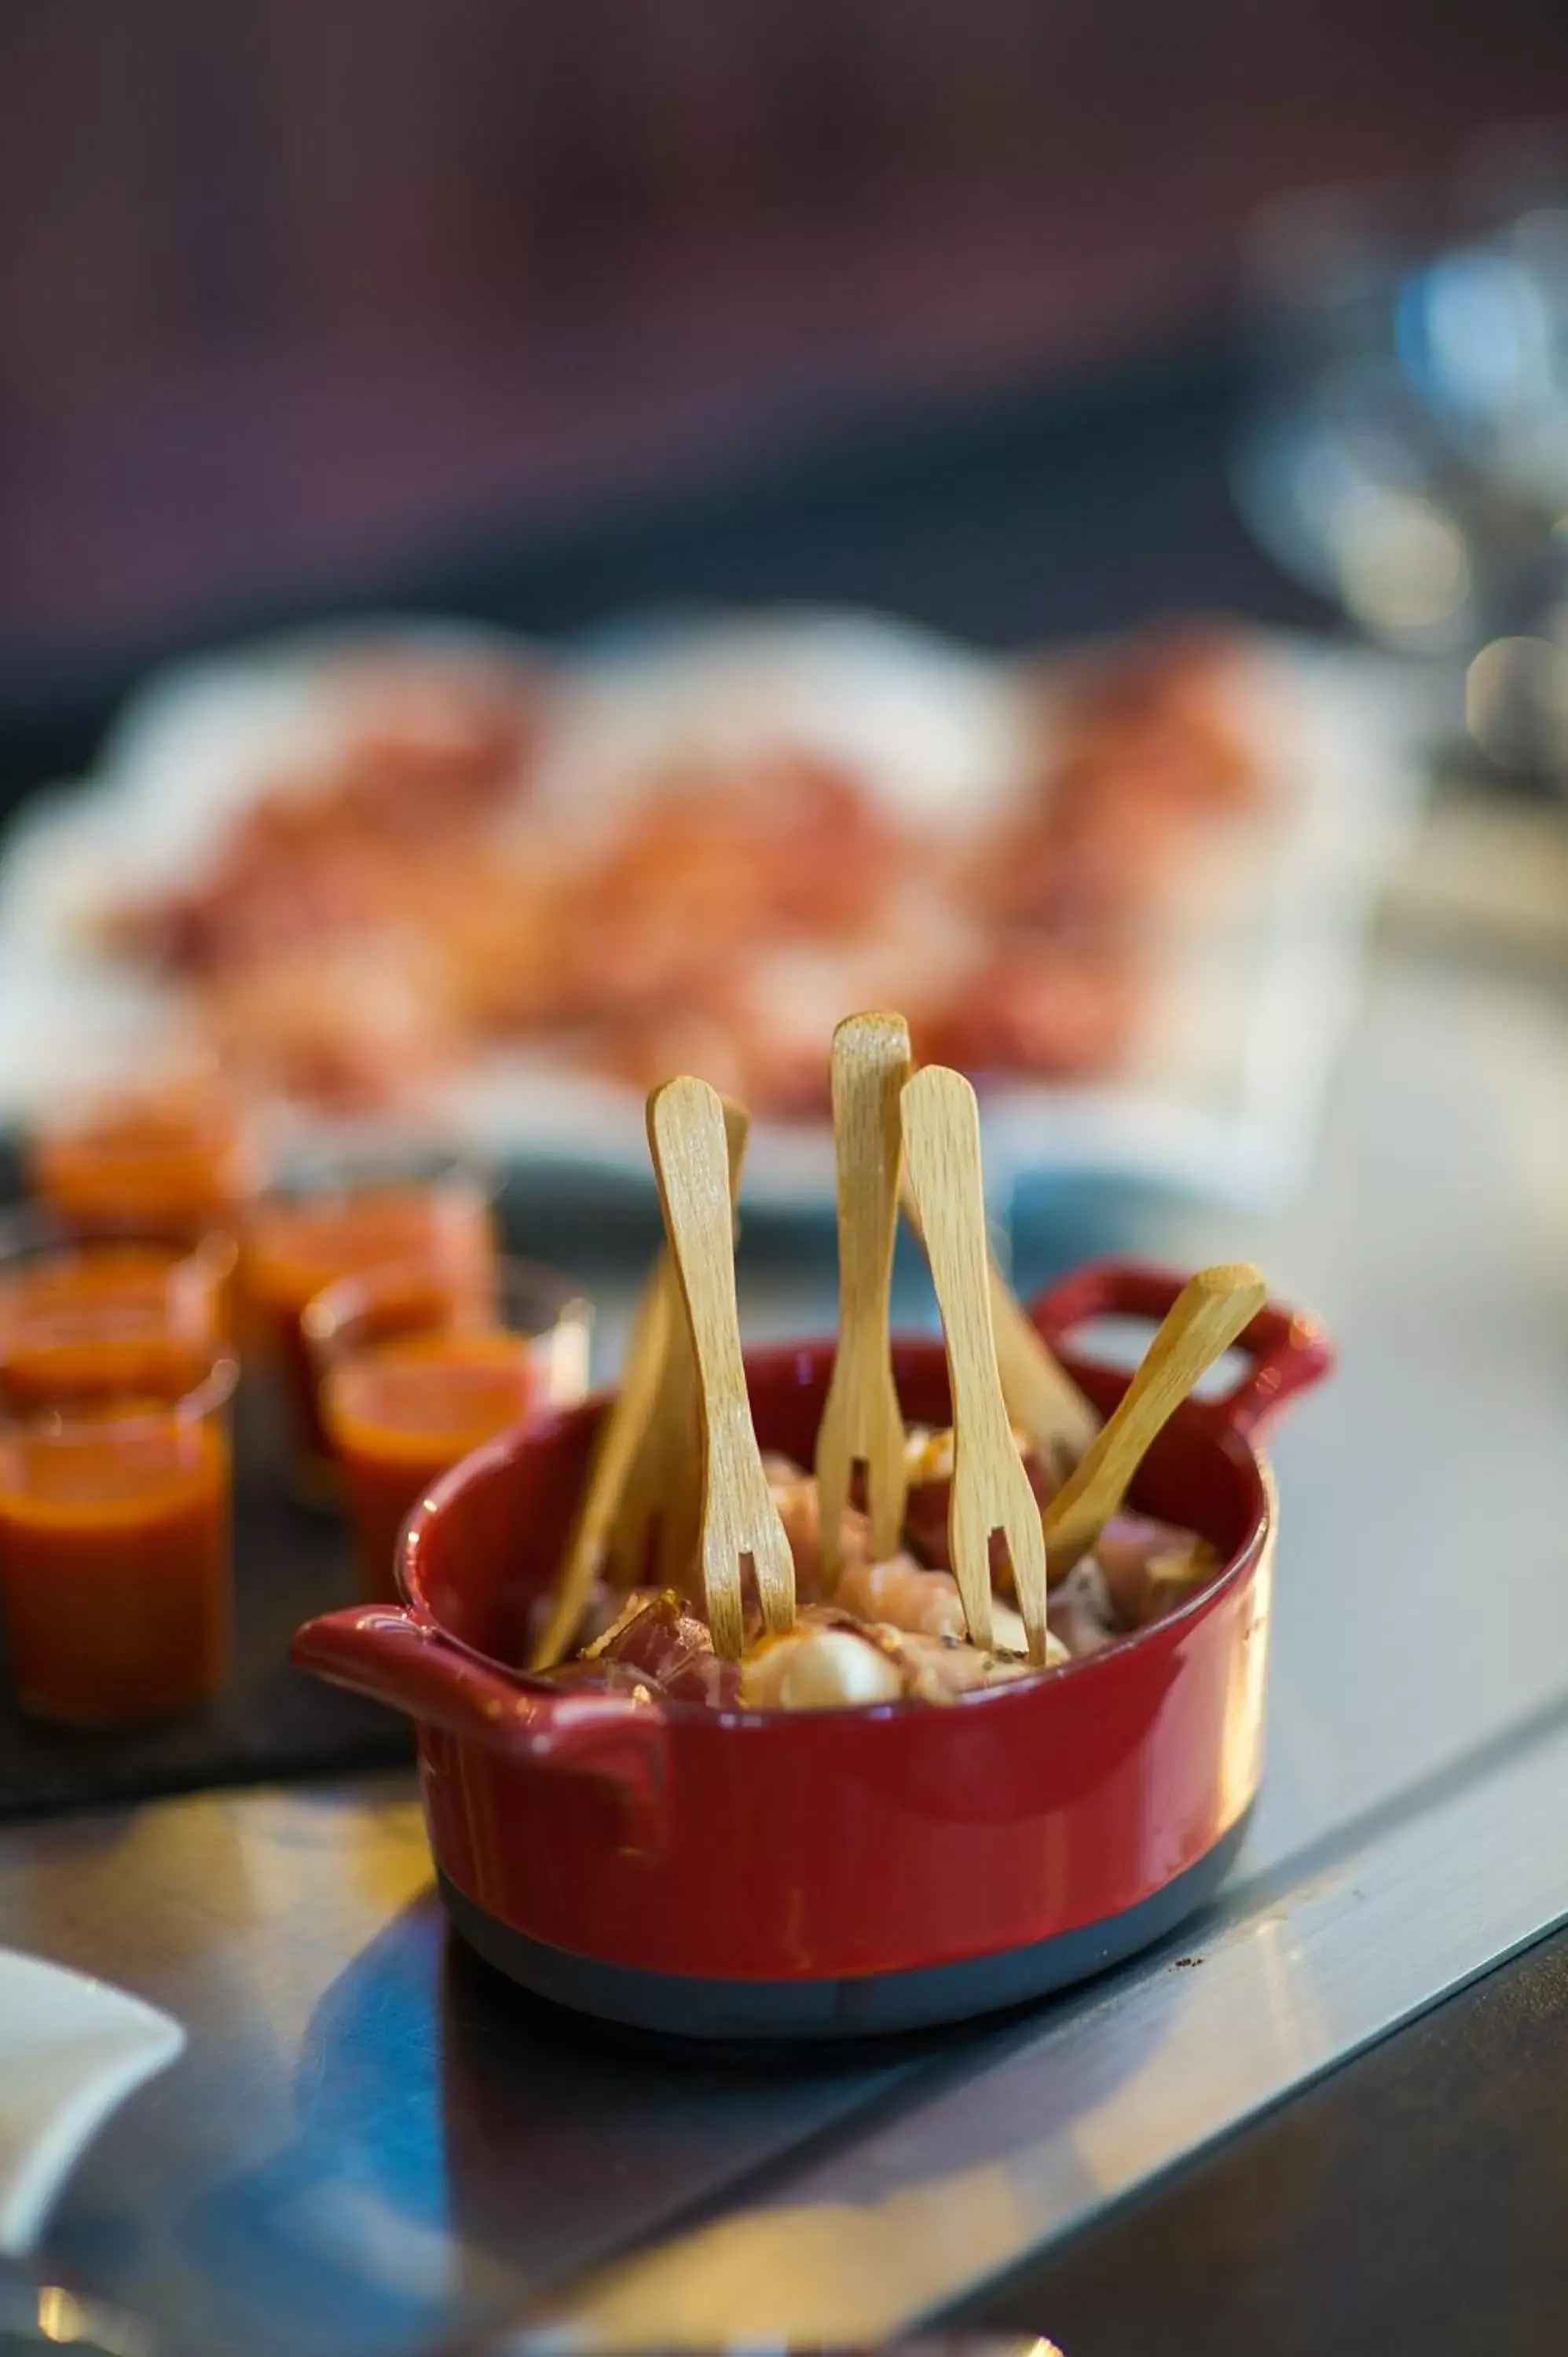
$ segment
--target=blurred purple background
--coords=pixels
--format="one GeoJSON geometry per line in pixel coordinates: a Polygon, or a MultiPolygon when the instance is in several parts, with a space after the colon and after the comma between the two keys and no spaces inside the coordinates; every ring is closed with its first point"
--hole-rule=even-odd
{"type": "Polygon", "coordinates": [[[174,639],[255,594],[328,596],[501,518],[526,521],[807,436],[818,424],[938,393],[971,394],[1157,350],[1219,310],[1241,228],[1260,199],[1313,180],[1441,169],[1478,124],[1568,102],[1568,11],[1556,0],[1434,6],[1412,0],[1332,0],[1266,8],[1240,0],[174,0],[140,11],[101,0],[14,0],[0,19],[0,670],[53,675],[133,640],[174,639]]]}

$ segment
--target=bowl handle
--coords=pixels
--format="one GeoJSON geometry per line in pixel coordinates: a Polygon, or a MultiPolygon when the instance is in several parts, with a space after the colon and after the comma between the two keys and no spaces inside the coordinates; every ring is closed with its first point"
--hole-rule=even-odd
{"type": "Polygon", "coordinates": [[[462,1740],[478,1743],[546,1773],[586,1776],[612,1786],[622,1805],[628,1847],[644,1854],[660,1845],[664,1829],[667,1728],[657,1706],[616,1695],[559,1692],[518,1683],[394,1607],[360,1606],[321,1615],[295,1631],[289,1650],[295,1663],[325,1680],[374,1699],[462,1740]]]}
{"type": "MultiPolygon", "coordinates": [[[[1292,1396],[1316,1383],[1332,1368],[1335,1354],[1324,1330],[1316,1319],[1271,1302],[1262,1307],[1235,1344],[1251,1362],[1230,1392],[1199,1403],[1219,1426],[1250,1439],[1262,1432],[1292,1396]]],[[[1170,1309],[1187,1280],[1186,1275],[1147,1265],[1110,1261],[1090,1265],[1063,1277],[1030,1303],[1028,1315],[1052,1349],[1060,1349],[1076,1328],[1101,1316],[1141,1317],[1156,1322],[1170,1309]]]]}

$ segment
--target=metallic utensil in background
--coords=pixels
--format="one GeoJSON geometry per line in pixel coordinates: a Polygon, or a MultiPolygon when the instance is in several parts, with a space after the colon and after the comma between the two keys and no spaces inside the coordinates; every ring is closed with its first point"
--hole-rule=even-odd
{"type": "Polygon", "coordinates": [[[145,2321],[87,2298],[59,2285],[33,2281],[10,2261],[0,2261],[0,2352],[4,2356],[63,2345],[81,2352],[81,2357],[167,2357],[164,2345],[145,2321]]]}
{"type": "Polygon", "coordinates": [[[68,2348],[81,2357],[225,2357],[206,2335],[199,2352],[153,2325],[148,2319],[52,2279],[36,2275],[16,2260],[0,2254],[0,2357],[33,2357],[45,2349],[68,2348]]]}
{"type": "Polygon", "coordinates": [[[1285,200],[1259,220],[1243,274],[1242,330],[1254,382],[1251,411],[1232,458],[1233,492],[1253,532],[1280,563],[1337,605],[1372,640],[1402,652],[1433,658],[1454,673],[1469,740],[1495,768],[1560,785],[1568,780],[1568,127],[1492,135],[1444,188],[1325,188],[1285,200]]]}

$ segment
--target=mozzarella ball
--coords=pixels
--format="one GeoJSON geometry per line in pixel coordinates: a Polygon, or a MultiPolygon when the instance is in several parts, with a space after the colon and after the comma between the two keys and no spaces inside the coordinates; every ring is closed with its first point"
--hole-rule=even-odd
{"type": "Polygon", "coordinates": [[[872,1644],[847,1630],[831,1629],[813,1631],[793,1647],[779,1684],[777,1696],[779,1706],[791,1709],[819,1709],[854,1706],[895,1699],[902,1693],[903,1680],[897,1666],[872,1644]]]}
{"type": "Polygon", "coordinates": [[[739,1700],[743,1707],[766,1709],[779,1706],[781,1684],[792,1659],[808,1640],[804,1632],[795,1632],[766,1639],[748,1653],[741,1666],[739,1700]]]}

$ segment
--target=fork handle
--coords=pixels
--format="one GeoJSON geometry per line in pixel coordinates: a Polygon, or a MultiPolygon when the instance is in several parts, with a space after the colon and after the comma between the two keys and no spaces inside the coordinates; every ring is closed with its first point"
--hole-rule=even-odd
{"type": "Polygon", "coordinates": [[[1208,1367],[1230,1346],[1262,1308],[1267,1290],[1260,1272],[1249,1264],[1219,1265],[1197,1272],[1182,1288],[1155,1333],[1114,1411],[1046,1511],[1045,1533],[1053,1576],[1059,1579],[1091,1544],[1104,1523],[1121,1505],[1147,1448],[1208,1367]]]}
{"type": "Polygon", "coordinates": [[[579,1624],[601,1554],[610,1548],[615,1524],[629,1479],[655,1407],[667,1342],[670,1306],[660,1270],[656,1268],[639,1303],[626,1356],[621,1383],[596,1437],[587,1478],[571,1532],[550,1618],[530,1657],[530,1671],[546,1670],[560,1660],[579,1624]]]}
{"type": "MultiPolygon", "coordinates": [[[[890,1361],[888,1325],[901,1152],[900,1095],[910,1071],[909,1034],[902,1016],[872,1014],[852,1017],[838,1026],[832,1042],[832,1091],[837,1167],[837,1220],[840,1269],[839,1351],[865,1377],[890,1361]]],[[[863,1449],[873,1418],[856,1393],[847,1402],[853,1443],[863,1449]]]]}
{"type": "MultiPolygon", "coordinates": [[[[676,1269],[667,1243],[657,1256],[645,1305],[650,1318],[657,1318],[660,1338],[658,1358],[645,1383],[646,1400],[637,1441],[621,1480],[609,1538],[609,1562],[619,1586],[629,1587],[645,1575],[650,1531],[658,1525],[659,1547],[655,1574],[660,1586],[682,1586],[689,1575],[700,1513],[700,1405],[691,1336],[676,1269]]],[[[749,1125],[746,1108],[727,1097],[723,1101],[731,1200],[738,1197],[749,1125]]],[[[629,1383],[638,1361],[631,1354],[623,1385],[629,1383]]]]}
{"type": "Polygon", "coordinates": [[[764,1472],[750,1408],[741,1344],[734,1266],[733,1209],[723,1102],[706,1082],[682,1076],[656,1091],[648,1103],[648,1129],[669,1240],[688,1318],[698,1381],[703,1437],[703,1576],[710,1625],[717,1652],[736,1659],[744,1647],[740,1557],[751,1555],[766,1620],[770,1630],[791,1626],[794,1602],[792,1557],[764,1472]]]}
{"type": "Polygon", "coordinates": [[[933,1065],[914,1075],[903,1090],[905,1144],[910,1183],[934,1284],[949,1358],[954,1426],[1002,1438],[1012,1454],[1010,1426],[997,1372],[977,1103],[972,1087],[961,1075],[933,1065]]]}
{"type": "Polygon", "coordinates": [[[837,1494],[854,1458],[865,1462],[873,1550],[879,1557],[893,1554],[901,1534],[906,1485],[902,1430],[892,1376],[889,1306],[897,1215],[901,1143],[900,1095],[911,1065],[908,1025],[897,1014],[869,1013],[848,1017],[836,1028],[832,1042],[832,1087],[836,1161],[839,1262],[839,1325],[834,1363],[819,1431],[816,1473],[824,1510],[822,1528],[824,1574],[830,1585],[840,1568],[843,1497],[837,1494]]]}

